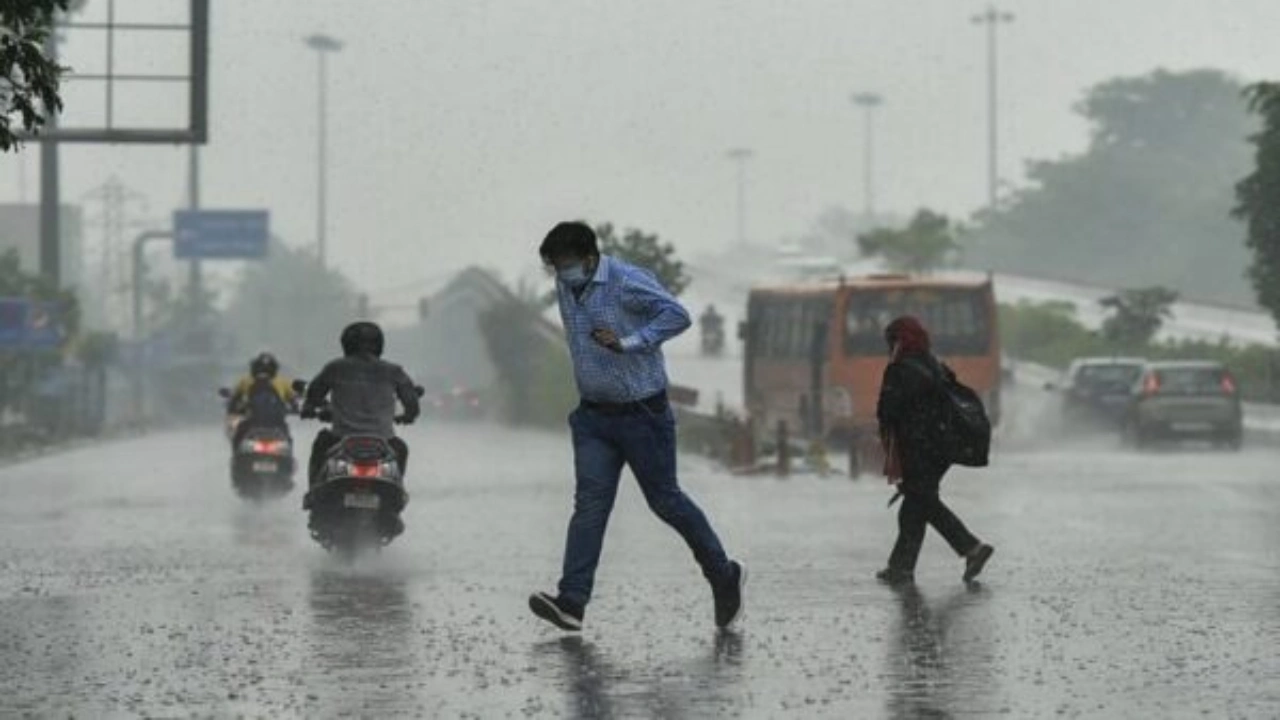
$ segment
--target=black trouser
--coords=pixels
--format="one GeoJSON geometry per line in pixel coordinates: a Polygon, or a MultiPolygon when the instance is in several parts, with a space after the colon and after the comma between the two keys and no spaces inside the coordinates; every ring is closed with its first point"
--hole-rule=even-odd
{"type": "MultiPolygon", "coordinates": [[[[312,448],[309,466],[309,482],[313,485],[319,475],[328,452],[343,438],[325,427],[316,435],[312,448]]],[[[405,477],[409,452],[407,444],[397,436],[386,439],[388,443],[397,457],[401,472],[401,478],[405,477]]]]}
{"type": "Polygon", "coordinates": [[[979,545],[979,541],[939,497],[937,484],[932,484],[919,491],[904,491],[898,518],[899,533],[888,562],[890,569],[913,573],[924,539],[927,526],[932,526],[948,543],[958,555],[965,556],[979,545]]]}

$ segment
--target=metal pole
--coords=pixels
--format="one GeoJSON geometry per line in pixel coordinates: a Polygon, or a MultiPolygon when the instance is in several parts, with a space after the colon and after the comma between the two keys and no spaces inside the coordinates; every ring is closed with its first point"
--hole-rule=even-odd
{"type": "Polygon", "coordinates": [[[170,231],[153,230],[140,233],[134,240],[132,254],[132,327],[135,340],[141,341],[145,333],[143,313],[142,291],[145,284],[145,274],[144,253],[145,245],[150,241],[162,239],[172,239],[174,234],[170,231]]]}
{"type": "Polygon", "coordinates": [[[870,220],[875,217],[874,168],[874,129],[873,124],[874,106],[868,105],[865,110],[864,170],[864,184],[865,188],[864,205],[865,216],[870,220]]]}
{"type": "Polygon", "coordinates": [[[864,141],[863,190],[864,196],[863,203],[865,220],[869,223],[874,221],[876,211],[875,206],[874,165],[874,110],[883,103],[883,97],[877,93],[869,92],[863,92],[853,95],[853,102],[864,109],[864,141]]]}
{"type": "Polygon", "coordinates": [[[740,247],[745,245],[745,163],[740,161],[737,165],[737,238],[740,247]]]}
{"type": "MultiPolygon", "coordinates": [[[[59,217],[60,194],[58,144],[57,140],[47,137],[41,140],[40,254],[40,275],[52,281],[56,288],[61,286],[61,255],[59,217]]],[[[56,62],[57,56],[56,32],[50,32],[46,41],[46,55],[56,62]]],[[[57,115],[49,108],[45,108],[45,132],[50,133],[57,129],[57,115]]]]}
{"type": "Polygon", "coordinates": [[[988,175],[987,179],[989,208],[994,211],[997,207],[999,174],[998,161],[998,27],[999,23],[1011,23],[1014,19],[1013,14],[1000,11],[993,5],[989,5],[985,12],[972,18],[973,23],[986,25],[987,41],[988,127],[988,175]]]}
{"type": "MultiPolygon", "coordinates": [[[[171,231],[152,230],[141,233],[134,240],[132,252],[132,319],[134,340],[140,352],[145,341],[145,333],[143,313],[142,291],[145,284],[145,270],[144,255],[145,245],[149,242],[162,239],[172,239],[173,235],[171,231]]],[[[141,422],[144,410],[145,401],[142,358],[138,356],[133,364],[131,381],[132,386],[134,417],[135,422],[141,422]]]]}
{"type": "Polygon", "coordinates": [[[193,0],[192,5],[191,26],[195,30],[190,49],[190,62],[192,70],[191,86],[189,97],[189,113],[191,120],[192,142],[202,144],[207,141],[208,127],[208,112],[207,114],[209,50],[208,44],[209,0],[193,0]]]}
{"type": "Polygon", "coordinates": [[[988,166],[988,185],[989,207],[994,211],[997,205],[998,161],[998,123],[997,82],[998,78],[997,67],[997,34],[995,12],[991,8],[987,26],[988,42],[988,144],[989,151],[988,166]]]}
{"type": "Polygon", "coordinates": [[[317,111],[318,115],[317,150],[317,257],[321,267],[326,267],[327,257],[327,229],[326,225],[327,209],[327,54],[341,50],[342,44],[339,40],[322,34],[314,34],[303,39],[307,46],[318,52],[318,74],[317,111]]]}
{"type": "Polygon", "coordinates": [[[327,104],[326,90],[327,82],[327,67],[326,50],[319,53],[318,93],[318,181],[317,218],[317,242],[319,263],[322,269],[326,267],[327,250],[326,245],[327,159],[326,152],[327,120],[326,116],[327,104]]]}
{"type": "MultiPolygon", "coordinates": [[[[188,183],[188,207],[192,210],[198,210],[200,206],[200,181],[199,146],[193,143],[189,146],[188,183]]],[[[190,262],[189,273],[189,289],[193,304],[202,292],[202,267],[199,259],[194,259],[190,262]]]]}
{"type": "Polygon", "coordinates": [[[18,153],[16,158],[18,171],[19,201],[22,205],[27,202],[27,166],[25,154],[18,153]]]}
{"type": "Polygon", "coordinates": [[[733,148],[725,154],[736,163],[737,191],[736,223],[737,236],[736,241],[738,247],[746,247],[746,161],[752,157],[753,151],[747,148],[733,148]]]}
{"type": "Polygon", "coordinates": [[[105,51],[106,57],[105,108],[105,124],[108,129],[113,126],[114,84],[112,79],[114,75],[114,46],[115,0],[108,0],[107,5],[106,36],[106,44],[105,51]]]}

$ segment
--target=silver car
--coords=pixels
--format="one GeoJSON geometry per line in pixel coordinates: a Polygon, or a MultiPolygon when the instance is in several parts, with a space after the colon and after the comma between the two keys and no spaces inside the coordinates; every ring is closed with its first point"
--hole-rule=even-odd
{"type": "Polygon", "coordinates": [[[1241,402],[1236,382],[1226,367],[1215,361],[1161,361],[1147,363],[1133,387],[1126,419],[1126,436],[1135,446],[1143,446],[1158,440],[1202,439],[1237,450],[1242,444],[1243,431],[1241,402]]]}

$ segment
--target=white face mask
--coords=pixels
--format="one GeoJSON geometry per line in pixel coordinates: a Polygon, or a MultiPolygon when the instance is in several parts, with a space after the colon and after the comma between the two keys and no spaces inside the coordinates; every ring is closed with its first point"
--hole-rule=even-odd
{"type": "Polygon", "coordinates": [[[556,273],[558,279],[570,287],[575,289],[585,286],[590,279],[588,275],[584,264],[577,264],[569,267],[558,269],[556,273]]]}

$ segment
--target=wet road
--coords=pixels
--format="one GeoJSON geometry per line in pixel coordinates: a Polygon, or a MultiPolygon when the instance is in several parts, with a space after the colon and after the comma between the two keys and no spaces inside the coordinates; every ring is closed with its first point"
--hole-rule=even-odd
{"type": "Polygon", "coordinates": [[[406,534],[381,555],[345,567],[326,557],[307,537],[297,495],[257,508],[233,498],[216,430],[190,431],[100,446],[0,470],[0,716],[429,717],[859,717],[1278,717],[1280,705],[1280,451],[1256,448],[1238,454],[1185,450],[1129,455],[1102,443],[1005,453],[988,472],[956,472],[945,484],[954,507],[978,534],[999,548],[980,589],[962,587],[959,564],[931,533],[913,591],[890,591],[871,580],[887,552],[895,522],[880,480],[729,478],[690,458],[684,465],[685,484],[713,517],[729,549],[749,564],[748,613],[738,633],[715,633],[709,593],[679,540],[648,513],[634,484],[624,484],[583,637],[567,639],[527,614],[527,592],[553,588],[569,506],[568,447],[563,437],[462,426],[437,426],[410,431],[414,452],[406,534]]]}

